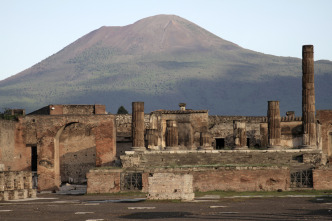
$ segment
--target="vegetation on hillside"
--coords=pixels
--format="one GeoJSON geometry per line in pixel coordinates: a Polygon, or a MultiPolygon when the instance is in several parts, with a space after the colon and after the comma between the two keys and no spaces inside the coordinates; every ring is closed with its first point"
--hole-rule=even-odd
{"type": "MultiPolygon", "coordinates": [[[[145,111],[149,112],[158,109],[177,109],[177,104],[185,101],[190,109],[208,109],[210,114],[241,115],[266,115],[267,100],[280,100],[282,111],[294,110],[299,114],[301,109],[301,60],[296,58],[271,56],[244,49],[232,43],[219,38],[190,22],[178,17],[170,17],[164,16],[144,20],[123,28],[102,28],[88,34],[62,50],[29,69],[9,79],[0,82],[0,101],[2,105],[15,108],[26,108],[27,112],[52,103],[64,104],[68,103],[77,104],[86,104],[101,103],[106,105],[109,111],[116,113],[118,107],[122,105],[126,108],[130,108],[131,102],[139,100],[145,101],[145,111]],[[164,27],[160,24],[168,24],[168,19],[173,19],[175,31],[164,34],[158,27],[164,27]],[[161,46],[160,39],[155,39],[158,33],[167,36],[161,46]],[[174,45],[166,43],[175,41],[174,45]],[[184,42],[183,35],[188,37],[184,42]]],[[[316,85],[316,99],[317,109],[324,109],[331,108],[332,97],[325,94],[332,94],[332,89],[328,84],[332,78],[332,61],[319,61],[315,63],[316,85]]]]}

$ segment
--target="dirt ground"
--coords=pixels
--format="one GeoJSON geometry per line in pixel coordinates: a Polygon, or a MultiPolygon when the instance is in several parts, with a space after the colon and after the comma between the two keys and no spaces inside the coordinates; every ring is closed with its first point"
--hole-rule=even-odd
{"type": "Polygon", "coordinates": [[[104,195],[92,195],[74,196],[50,194],[39,194],[37,200],[26,201],[0,201],[0,221],[13,220],[17,221],[22,220],[79,220],[137,220],[206,220],[332,220],[332,198],[316,197],[279,197],[257,198],[223,198],[219,200],[192,202],[152,201],[126,202],[116,201],[117,197],[104,195]]]}

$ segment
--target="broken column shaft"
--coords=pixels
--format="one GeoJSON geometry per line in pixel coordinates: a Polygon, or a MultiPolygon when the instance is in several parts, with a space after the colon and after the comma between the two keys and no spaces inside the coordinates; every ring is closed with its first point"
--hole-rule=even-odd
{"type": "Polygon", "coordinates": [[[132,105],[132,150],[138,150],[136,151],[142,150],[140,151],[145,150],[144,135],[144,102],[133,102],[132,105]]]}
{"type": "Polygon", "coordinates": [[[281,141],[281,119],[280,114],[279,101],[268,101],[268,110],[267,114],[268,120],[268,148],[278,149],[281,147],[280,143],[281,145],[280,139],[281,141]]]}
{"type": "Polygon", "coordinates": [[[200,132],[200,145],[199,149],[203,149],[207,150],[212,149],[214,148],[211,146],[211,135],[207,132],[200,132]]]}
{"type": "Polygon", "coordinates": [[[235,144],[234,149],[245,149],[249,147],[246,145],[247,141],[246,132],[246,126],[245,122],[237,120],[234,120],[233,123],[233,132],[234,142],[235,144]]]}
{"type": "Polygon", "coordinates": [[[304,45],[302,49],[302,69],[303,73],[302,78],[302,104],[303,138],[303,147],[316,148],[316,134],[315,111],[315,100],[314,77],[314,58],[313,54],[314,52],[313,45],[304,45]]]}
{"type": "Polygon", "coordinates": [[[158,133],[157,129],[147,129],[146,132],[146,139],[148,143],[148,149],[150,149],[157,150],[158,148],[158,137],[157,133],[158,133]]]}
{"type": "Polygon", "coordinates": [[[167,120],[166,123],[167,124],[166,131],[166,149],[178,149],[178,131],[177,122],[173,120],[167,120]]]}

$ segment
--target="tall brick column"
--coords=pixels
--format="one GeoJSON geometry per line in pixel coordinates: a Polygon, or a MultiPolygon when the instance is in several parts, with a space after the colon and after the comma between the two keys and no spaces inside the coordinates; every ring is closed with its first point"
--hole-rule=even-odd
{"type": "Polygon", "coordinates": [[[234,120],[233,123],[233,132],[234,142],[235,144],[234,149],[246,149],[249,147],[245,144],[247,143],[246,130],[246,126],[245,122],[238,120],[234,120]]]}
{"type": "Polygon", "coordinates": [[[177,122],[173,120],[167,120],[166,123],[167,124],[166,131],[166,149],[170,150],[174,149],[178,149],[178,131],[177,122]]]}
{"type": "Polygon", "coordinates": [[[143,151],[147,148],[145,148],[144,137],[144,102],[132,102],[132,150],[139,151],[143,151]]]}
{"type": "Polygon", "coordinates": [[[281,119],[280,114],[279,101],[268,101],[268,110],[267,114],[268,120],[268,148],[276,149],[280,149],[281,147],[280,143],[281,135],[281,124],[280,126],[281,119]]]}
{"type": "Polygon", "coordinates": [[[314,78],[314,52],[313,45],[304,45],[302,49],[302,69],[303,73],[302,78],[302,104],[303,138],[303,147],[306,148],[312,148],[312,149],[316,148],[316,134],[315,111],[315,101],[314,78]]]}

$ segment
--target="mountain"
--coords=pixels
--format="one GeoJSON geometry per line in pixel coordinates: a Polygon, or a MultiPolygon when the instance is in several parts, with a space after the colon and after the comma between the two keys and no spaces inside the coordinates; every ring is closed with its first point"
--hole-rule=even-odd
{"type": "MultiPolygon", "coordinates": [[[[281,113],[293,109],[297,115],[301,115],[301,60],[296,58],[271,56],[245,49],[231,42],[227,41],[180,17],[173,15],[158,15],[140,20],[133,24],[121,27],[102,27],[87,34],[48,58],[30,68],[0,82],[0,103],[3,108],[25,108],[28,112],[49,104],[106,104],[107,110],[113,113],[122,105],[127,109],[131,110],[131,101],[145,101],[145,112],[161,109],[178,109],[177,103],[186,102],[189,109],[208,109],[210,114],[231,115],[266,115],[268,100],[280,100],[281,113]]],[[[332,109],[332,90],[330,86],[332,78],[332,62],[325,60],[315,61],[316,109],[332,109]]]]}

